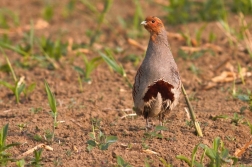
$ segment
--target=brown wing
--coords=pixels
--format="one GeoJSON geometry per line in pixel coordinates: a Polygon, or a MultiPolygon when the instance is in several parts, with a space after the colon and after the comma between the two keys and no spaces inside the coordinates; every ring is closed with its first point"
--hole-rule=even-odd
{"type": "Polygon", "coordinates": [[[142,68],[141,67],[143,66],[140,66],[135,77],[135,82],[133,86],[132,97],[133,95],[133,101],[135,101],[136,94],[138,93],[140,84],[140,79],[142,75],[143,71],[142,73],[142,68]]]}

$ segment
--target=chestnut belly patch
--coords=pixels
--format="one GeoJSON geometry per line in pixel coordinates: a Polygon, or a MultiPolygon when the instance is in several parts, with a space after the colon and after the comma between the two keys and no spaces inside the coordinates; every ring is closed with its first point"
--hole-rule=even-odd
{"type": "Polygon", "coordinates": [[[168,99],[172,102],[174,101],[174,95],[171,90],[172,89],[174,88],[173,85],[169,84],[170,83],[163,81],[165,80],[160,80],[156,81],[153,85],[148,86],[148,89],[143,98],[144,102],[147,102],[153,98],[156,98],[159,91],[159,93],[160,93],[163,100],[164,101],[168,99]]]}

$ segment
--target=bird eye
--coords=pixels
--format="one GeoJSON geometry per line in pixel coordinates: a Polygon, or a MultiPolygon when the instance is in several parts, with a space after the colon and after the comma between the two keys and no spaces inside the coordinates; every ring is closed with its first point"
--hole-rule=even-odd
{"type": "Polygon", "coordinates": [[[155,23],[155,20],[152,20],[152,23],[155,23]]]}

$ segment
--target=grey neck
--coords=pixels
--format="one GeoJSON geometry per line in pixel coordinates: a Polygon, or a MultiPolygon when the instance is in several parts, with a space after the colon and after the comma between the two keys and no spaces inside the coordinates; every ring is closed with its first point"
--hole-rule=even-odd
{"type": "Polygon", "coordinates": [[[164,44],[168,46],[169,46],[167,36],[167,32],[163,27],[162,29],[157,36],[155,40],[155,42],[159,44],[160,46],[160,44],[164,44]]]}
{"type": "MultiPolygon", "coordinates": [[[[170,49],[168,41],[167,34],[166,30],[163,28],[160,32],[155,38],[155,41],[152,41],[152,39],[150,39],[147,51],[148,52],[147,56],[153,56],[157,57],[157,55],[160,56],[166,56],[168,55],[166,54],[170,52],[170,49]]],[[[171,54],[167,54],[169,55],[171,55],[171,54]]]]}

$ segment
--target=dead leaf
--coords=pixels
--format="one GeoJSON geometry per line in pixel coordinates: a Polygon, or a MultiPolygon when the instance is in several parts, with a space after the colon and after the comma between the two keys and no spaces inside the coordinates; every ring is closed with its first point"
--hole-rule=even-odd
{"type": "Polygon", "coordinates": [[[68,44],[67,49],[68,52],[72,52],[73,40],[74,39],[70,37],[68,40],[68,44]]]}
{"type": "Polygon", "coordinates": [[[133,117],[138,115],[136,114],[126,114],[120,118],[123,119],[127,117],[133,117]]]}
{"type": "MultiPolygon", "coordinates": [[[[240,73],[233,72],[229,71],[223,71],[220,75],[215,77],[210,80],[213,82],[218,83],[222,83],[231,82],[242,77],[249,77],[251,76],[251,72],[247,72],[247,70],[244,66],[243,69],[242,67],[240,73]]],[[[234,68],[230,67],[228,67],[232,70],[234,68]]]]}
{"type": "Polygon", "coordinates": [[[207,43],[203,45],[204,47],[210,49],[214,50],[214,51],[219,53],[223,51],[223,49],[219,46],[214,44],[208,43],[207,43]]]}
{"type": "Polygon", "coordinates": [[[242,148],[236,150],[234,154],[236,157],[240,157],[246,150],[251,144],[252,146],[252,140],[251,140],[245,144],[242,148]]]}
{"type": "MultiPolygon", "coordinates": [[[[6,30],[0,29],[0,34],[6,34],[6,33],[10,35],[17,34],[15,33],[22,34],[24,30],[25,31],[29,31],[31,29],[31,25],[29,24],[30,25],[25,25],[20,27],[9,29],[11,30],[6,30]]],[[[46,21],[42,19],[38,19],[34,25],[34,27],[33,28],[37,30],[47,28],[49,25],[50,24],[46,21]]]]}
{"type": "Polygon", "coordinates": [[[133,39],[129,38],[127,39],[129,40],[127,40],[130,45],[135,46],[135,47],[144,51],[146,50],[146,47],[143,46],[139,43],[133,39]]]}
{"type": "Polygon", "coordinates": [[[213,78],[210,80],[216,83],[219,83],[228,82],[232,81],[236,79],[236,74],[233,72],[223,71],[220,75],[213,78]]]}
{"type": "Polygon", "coordinates": [[[229,62],[228,61],[225,65],[225,68],[230,71],[234,71],[234,66],[229,62]]]}
{"type": "Polygon", "coordinates": [[[180,41],[185,41],[185,38],[179,33],[167,32],[167,36],[170,38],[172,38],[176,39],[180,41]]]}
{"type": "Polygon", "coordinates": [[[27,151],[18,156],[17,159],[20,159],[27,156],[28,155],[34,152],[34,151],[40,149],[38,148],[43,148],[50,151],[53,151],[53,148],[47,145],[43,144],[40,144],[36,146],[31,149],[30,149],[27,151]]]}
{"type": "Polygon", "coordinates": [[[79,152],[78,148],[74,145],[73,144],[73,149],[77,154],[79,152]]]}
{"type": "Polygon", "coordinates": [[[158,153],[153,151],[149,149],[146,149],[141,151],[148,154],[153,154],[158,155],[158,153]]]}
{"type": "Polygon", "coordinates": [[[207,85],[205,85],[203,89],[206,90],[208,90],[217,86],[217,83],[212,82],[208,82],[210,83],[207,83],[207,85]]]}
{"type": "Polygon", "coordinates": [[[76,53],[81,53],[88,54],[92,52],[88,49],[80,48],[81,49],[73,50],[75,51],[72,53],[78,54],[76,53]]]}
{"type": "MultiPolygon", "coordinates": [[[[50,24],[46,21],[42,19],[41,19],[37,20],[37,21],[34,27],[36,29],[43,29],[48,27],[49,25],[50,24]]],[[[29,31],[31,29],[29,26],[29,31]]]]}
{"type": "Polygon", "coordinates": [[[198,47],[197,47],[183,46],[179,48],[182,49],[184,51],[189,53],[198,52],[205,49],[198,47]]]}
{"type": "Polygon", "coordinates": [[[198,43],[196,39],[192,38],[191,39],[191,43],[193,47],[199,46],[198,45],[198,43]]]}
{"type": "Polygon", "coordinates": [[[165,0],[155,0],[155,3],[165,6],[168,6],[170,4],[169,1],[165,0]]]}
{"type": "Polygon", "coordinates": [[[191,41],[193,46],[194,46],[194,47],[188,46],[184,46],[180,47],[183,51],[191,53],[196,52],[198,52],[204,50],[209,50],[209,49],[213,50],[213,51],[218,53],[222,52],[222,48],[216,45],[212,44],[210,44],[208,43],[198,47],[195,47],[196,46],[198,45],[196,40],[192,39],[191,41]]]}

